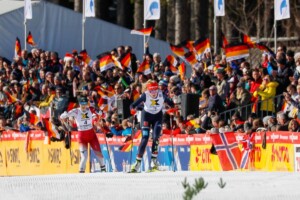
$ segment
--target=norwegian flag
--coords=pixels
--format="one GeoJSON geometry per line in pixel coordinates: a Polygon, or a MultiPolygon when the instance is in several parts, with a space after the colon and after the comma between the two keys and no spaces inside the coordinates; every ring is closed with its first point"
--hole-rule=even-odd
{"type": "Polygon", "coordinates": [[[227,133],[211,134],[212,141],[214,145],[218,155],[223,171],[227,171],[237,169],[240,167],[241,157],[241,152],[238,146],[234,132],[225,132],[227,133]]]}
{"type": "Polygon", "coordinates": [[[252,151],[254,147],[254,138],[255,134],[253,134],[255,133],[251,134],[251,136],[247,135],[241,142],[243,147],[242,154],[241,163],[240,168],[242,169],[246,169],[248,168],[249,158],[252,151]]]}

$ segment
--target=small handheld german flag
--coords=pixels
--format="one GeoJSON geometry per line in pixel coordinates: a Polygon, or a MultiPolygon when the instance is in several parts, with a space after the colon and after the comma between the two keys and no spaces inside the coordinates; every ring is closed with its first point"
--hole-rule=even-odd
{"type": "Polygon", "coordinates": [[[26,41],[26,42],[32,46],[36,46],[36,44],[33,39],[33,37],[30,31],[29,31],[26,41]]]}

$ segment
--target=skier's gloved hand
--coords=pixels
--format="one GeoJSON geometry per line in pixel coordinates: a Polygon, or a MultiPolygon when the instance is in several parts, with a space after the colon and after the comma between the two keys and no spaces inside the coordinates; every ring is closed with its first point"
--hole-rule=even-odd
{"type": "Polygon", "coordinates": [[[136,110],[135,109],[131,109],[130,111],[131,115],[135,115],[136,114],[136,110]]]}

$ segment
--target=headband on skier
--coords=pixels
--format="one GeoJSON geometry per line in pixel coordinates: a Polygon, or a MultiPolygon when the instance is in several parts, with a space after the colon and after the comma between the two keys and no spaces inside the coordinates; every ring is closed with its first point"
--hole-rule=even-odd
{"type": "Polygon", "coordinates": [[[150,82],[147,86],[147,88],[149,91],[158,90],[158,84],[155,82],[151,83],[150,82]]]}

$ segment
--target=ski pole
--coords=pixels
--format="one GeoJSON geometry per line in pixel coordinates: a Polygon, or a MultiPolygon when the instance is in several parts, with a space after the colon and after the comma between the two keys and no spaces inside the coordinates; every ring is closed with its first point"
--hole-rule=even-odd
{"type": "Polygon", "coordinates": [[[113,168],[110,155],[109,147],[107,141],[106,135],[104,136],[105,138],[106,146],[108,155],[109,163],[112,170],[113,172],[113,168]]]}
{"type": "Polygon", "coordinates": [[[69,125],[67,124],[66,123],[64,120],[60,120],[62,121],[62,124],[64,128],[67,133],[67,135],[69,142],[68,140],[69,144],[69,149],[70,151],[69,150],[70,156],[71,166],[73,166],[72,160],[72,156],[71,143],[71,133],[69,125]]]}
{"type": "MultiPolygon", "coordinates": [[[[130,157],[129,165],[131,168],[132,160],[133,142],[134,133],[135,119],[135,115],[133,115],[133,122],[132,120],[133,124],[132,122],[131,137],[131,142],[130,157]]],[[[129,171],[130,172],[131,172],[130,168],[129,171]]]]}
{"type": "Polygon", "coordinates": [[[175,158],[174,153],[174,149],[173,134],[173,130],[172,119],[172,115],[170,115],[170,121],[171,135],[172,149],[172,164],[173,172],[175,172],[175,159],[174,156],[175,158]]]}

